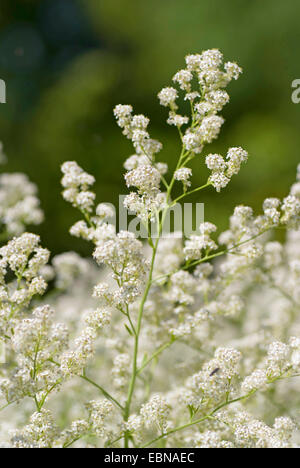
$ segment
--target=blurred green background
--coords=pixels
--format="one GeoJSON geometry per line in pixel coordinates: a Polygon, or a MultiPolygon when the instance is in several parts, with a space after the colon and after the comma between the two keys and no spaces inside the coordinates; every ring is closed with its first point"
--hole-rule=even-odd
{"type": "MultiPolygon", "coordinates": [[[[222,49],[226,60],[236,61],[245,69],[242,77],[230,86],[231,101],[223,113],[226,121],[219,141],[205,150],[225,152],[229,146],[242,146],[250,152],[249,162],[225,190],[218,194],[210,190],[200,200],[205,202],[206,218],[224,228],[234,205],[241,203],[250,204],[258,211],[264,196],[284,196],[294,179],[299,157],[300,133],[300,105],[291,103],[292,81],[300,76],[299,50],[300,46],[300,4],[294,0],[250,0],[63,0],[0,0],[0,77],[7,82],[7,104],[0,106],[0,139],[4,143],[8,161],[4,171],[24,171],[37,185],[47,220],[36,230],[42,234],[43,244],[56,253],[73,248],[85,255],[89,248],[85,243],[71,237],[68,232],[71,223],[78,219],[78,213],[63,201],[60,194],[60,164],[66,160],[75,160],[97,178],[96,190],[98,201],[118,202],[118,193],[126,193],[122,167],[125,157],[133,153],[130,144],[121,134],[113,119],[112,109],[116,103],[131,103],[137,113],[144,113],[151,118],[151,135],[164,143],[164,150],[158,157],[173,166],[177,157],[178,143],[176,131],[166,125],[166,110],[160,107],[156,95],[162,87],[170,84],[172,75],[184,65],[184,55],[215,47],[222,49]]],[[[206,177],[202,161],[193,162],[193,184],[202,184],[206,177]]]]}

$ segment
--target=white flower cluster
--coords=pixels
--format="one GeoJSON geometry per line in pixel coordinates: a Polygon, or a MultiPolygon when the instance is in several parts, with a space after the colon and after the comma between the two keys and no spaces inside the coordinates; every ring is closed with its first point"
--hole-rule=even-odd
{"type": "Polygon", "coordinates": [[[4,173],[0,175],[0,208],[1,236],[4,238],[10,238],[16,235],[20,235],[28,225],[38,225],[43,221],[44,217],[42,210],[40,208],[40,203],[37,197],[37,186],[28,180],[27,176],[21,173],[4,173]]]}
{"type": "Polygon", "coordinates": [[[57,438],[59,433],[57,426],[55,424],[53,416],[50,411],[44,409],[40,412],[36,412],[32,415],[30,419],[30,423],[21,430],[14,433],[12,439],[12,443],[14,448],[50,448],[53,444],[57,438]]]}
{"type": "Polygon", "coordinates": [[[215,225],[209,222],[203,222],[199,227],[200,235],[195,235],[193,236],[185,242],[185,249],[184,247],[185,258],[188,260],[194,260],[201,259],[203,252],[207,254],[212,251],[218,248],[217,244],[211,239],[210,235],[216,231],[217,229],[215,225]]]}
{"type": "Polygon", "coordinates": [[[99,308],[95,310],[92,309],[87,312],[85,318],[85,326],[81,331],[78,337],[74,341],[74,345],[61,355],[61,361],[60,370],[65,378],[75,375],[81,375],[84,371],[88,362],[93,356],[95,352],[95,342],[98,336],[99,331],[109,325],[111,320],[111,312],[105,308],[99,308]]]}
{"type": "Polygon", "coordinates": [[[114,110],[114,114],[117,120],[118,125],[123,129],[123,134],[132,141],[136,153],[127,159],[124,166],[127,171],[125,175],[125,179],[127,186],[136,188],[138,192],[132,192],[124,199],[124,206],[130,211],[136,214],[143,222],[147,223],[149,219],[154,219],[164,203],[164,194],[160,192],[161,177],[167,172],[168,168],[166,164],[155,161],[155,156],[162,148],[161,143],[156,140],[151,139],[147,129],[150,120],[143,115],[132,115],[133,110],[131,106],[125,105],[117,105],[114,110]]]}
{"type": "MultiPolygon", "coordinates": [[[[229,96],[224,89],[232,79],[237,79],[242,71],[236,64],[230,62],[226,62],[222,71],[223,55],[219,50],[213,49],[205,51],[201,54],[189,55],[186,58],[186,68],[177,72],[173,78],[174,83],[178,84],[180,88],[185,94],[185,100],[190,101],[192,109],[192,117],[191,126],[187,128],[183,136],[184,147],[189,151],[196,153],[201,153],[204,144],[212,142],[218,135],[224,119],[217,114],[229,100],[229,96]],[[196,88],[193,87],[196,81],[198,84],[196,88]]],[[[178,106],[176,102],[178,95],[177,89],[170,87],[162,89],[158,96],[161,104],[162,105],[170,108],[168,123],[179,128],[183,125],[187,125],[190,119],[177,113],[178,106]]]]}
{"type": "Polygon", "coordinates": [[[239,147],[229,149],[226,158],[226,162],[221,155],[215,154],[209,154],[206,158],[206,166],[212,171],[209,180],[216,189],[219,193],[221,189],[227,186],[230,181],[231,177],[239,172],[242,163],[247,161],[248,157],[248,153],[239,147]]]}
{"type": "Polygon", "coordinates": [[[83,212],[91,212],[93,207],[95,198],[95,194],[88,189],[93,185],[95,181],[94,177],[85,172],[80,168],[76,162],[72,161],[73,162],[67,162],[63,164],[62,169],[64,176],[62,180],[62,186],[64,187],[63,196],[65,200],[71,203],[74,207],[79,208],[83,212]]]}
{"type": "Polygon", "coordinates": [[[156,140],[151,139],[147,130],[149,123],[149,119],[143,115],[132,115],[133,110],[130,105],[120,105],[115,106],[114,113],[118,124],[123,130],[123,134],[127,136],[127,138],[131,140],[138,156],[146,155],[149,159],[151,161],[154,157],[162,148],[161,143],[156,140]]]}
{"type": "MultiPolygon", "coordinates": [[[[237,80],[242,71],[237,64],[230,62],[223,63],[223,55],[218,49],[206,50],[201,54],[190,55],[186,56],[186,67],[175,74],[173,80],[185,94],[185,100],[190,101],[191,117],[183,116],[177,113],[178,109],[177,101],[179,97],[178,91],[172,87],[163,88],[158,95],[160,104],[170,109],[167,123],[174,125],[178,128],[183,145],[183,152],[180,162],[187,162],[194,158],[196,154],[201,153],[205,145],[210,143],[218,137],[224,119],[218,114],[229,101],[229,96],[225,89],[232,79],[237,80]],[[180,127],[190,124],[184,131],[180,127]]],[[[217,154],[209,154],[206,158],[206,165],[212,171],[207,183],[214,186],[218,192],[228,185],[232,176],[238,173],[242,163],[248,159],[248,153],[240,147],[230,148],[225,159],[217,154]]],[[[183,182],[184,192],[190,184],[191,169],[181,164],[174,174],[174,178],[183,182]]]]}
{"type": "Polygon", "coordinates": [[[50,253],[47,249],[44,249],[39,246],[39,237],[33,234],[25,233],[19,237],[12,239],[7,245],[0,248],[0,275],[1,299],[3,306],[1,317],[1,325],[5,323],[6,319],[14,316],[16,310],[26,307],[34,296],[38,294],[41,295],[45,292],[47,285],[43,277],[41,276],[40,271],[48,261],[50,253]],[[10,270],[17,280],[9,283],[9,289],[7,286],[7,276],[10,270]]]}
{"type": "MultiPolygon", "coordinates": [[[[237,79],[241,71],[236,64],[229,62],[222,66],[223,56],[218,50],[211,50],[186,57],[186,68],[175,75],[174,79],[191,105],[191,118],[177,114],[179,91],[169,87],[159,93],[160,103],[170,109],[168,122],[178,127],[182,148],[173,174],[168,178],[166,164],[155,162],[155,156],[162,146],[147,133],[148,119],[141,115],[134,115],[131,106],[118,105],[115,109],[116,118],[125,135],[131,139],[136,152],[125,161],[126,184],[134,189],[125,200],[125,206],[136,213],[147,229],[152,218],[158,223],[156,237],[149,230],[147,247],[130,231],[117,232],[111,220],[115,215],[112,206],[104,203],[95,204],[96,196],[90,189],[95,180],[73,161],[63,164],[63,197],[80,211],[82,218],[71,229],[71,234],[94,243],[93,259],[83,259],[73,251],[55,256],[49,266],[49,252],[40,246],[40,237],[29,233],[21,234],[0,247],[0,358],[5,362],[0,368],[0,446],[17,448],[119,447],[188,448],[299,448],[300,302],[300,164],[296,182],[283,200],[272,197],[266,199],[258,217],[249,206],[237,205],[229,221],[229,228],[216,237],[217,226],[207,221],[200,224],[198,234],[185,238],[181,231],[162,236],[164,220],[175,202],[212,184],[218,191],[225,186],[247,158],[247,154],[242,148],[230,148],[226,158],[212,153],[206,157],[206,164],[211,173],[205,185],[190,190],[192,173],[188,163],[203,146],[216,137],[223,120],[217,114],[229,100],[224,89],[231,79],[237,79]],[[183,190],[177,199],[173,199],[175,180],[183,190]],[[272,234],[277,227],[285,231],[281,242],[272,234]],[[184,133],[181,125],[191,125],[184,133]]],[[[7,208],[0,196],[0,210],[7,208]]]]}
{"type": "Polygon", "coordinates": [[[141,293],[149,267],[143,253],[142,243],[135,238],[134,234],[126,231],[121,231],[115,238],[108,240],[94,250],[94,257],[99,264],[104,264],[110,267],[114,273],[114,279],[116,279],[120,287],[114,295],[114,302],[120,305],[134,302],[141,293]]]}
{"type": "Polygon", "coordinates": [[[170,408],[165,398],[160,395],[156,394],[151,397],[151,398],[148,402],[141,407],[141,416],[144,421],[146,426],[156,425],[163,434],[169,427],[168,423],[168,419],[170,408]]]}
{"type": "Polygon", "coordinates": [[[174,175],[174,179],[182,182],[183,184],[184,190],[185,192],[190,185],[191,185],[191,181],[189,180],[192,174],[192,172],[191,168],[183,167],[175,171],[174,175]]]}
{"type": "Polygon", "coordinates": [[[232,384],[232,380],[238,375],[238,365],[241,358],[241,353],[233,348],[218,348],[213,359],[205,364],[203,370],[189,378],[182,393],[183,400],[191,407],[197,409],[201,401],[207,401],[207,406],[212,404],[216,406],[220,403],[224,395],[229,391],[232,384]]]}

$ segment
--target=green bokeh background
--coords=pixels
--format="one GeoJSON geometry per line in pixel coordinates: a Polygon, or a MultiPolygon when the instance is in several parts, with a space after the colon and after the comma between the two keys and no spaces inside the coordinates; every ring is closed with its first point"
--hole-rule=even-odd
{"type": "MultiPolygon", "coordinates": [[[[184,55],[216,47],[222,50],[226,60],[236,61],[245,69],[242,77],[230,86],[231,101],[222,114],[226,119],[219,141],[207,148],[207,152],[225,152],[229,146],[243,146],[250,154],[249,162],[220,195],[209,190],[200,200],[205,202],[205,218],[224,228],[234,206],[239,203],[250,204],[258,211],[265,196],[284,196],[294,179],[299,157],[300,131],[300,105],[291,103],[292,81],[300,77],[299,49],[300,45],[300,3],[290,0],[163,0],[0,0],[0,77],[7,82],[7,104],[0,106],[0,138],[4,143],[8,159],[5,171],[23,171],[37,184],[46,220],[37,230],[42,235],[43,243],[55,253],[75,249],[85,255],[90,249],[85,243],[68,235],[69,226],[78,218],[77,212],[63,201],[60,194],[60,164],[66,160],[75,160],[97,178],[97,200],[118,203],[118,193],[126,193],[122,166],[126,157],[133,153],[130,144],[122,135],[113,118],[112,109],[116,103],[131,103],[137,113],[144,113],[151,118],[150,134],[164,143],[164,149],[159,158],[168,162],[171,167],[175,164],[178,152],[177,132],[166,125],[166,110],[160,107],[156,95],[161,88],[170,84],[172,75],[184,65],[184,55]]],[[[202,160],[193,161],[193,184],[202,184],[206,177],[202,160]]],[[[198,195],[189,201],[199,201],[198,195]]]]}

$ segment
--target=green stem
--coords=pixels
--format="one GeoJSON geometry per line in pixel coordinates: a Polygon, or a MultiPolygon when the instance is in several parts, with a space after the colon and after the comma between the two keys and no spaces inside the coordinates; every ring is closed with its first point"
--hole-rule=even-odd
{"type": "Polygon", "coordinates": [[[66,442],[63,446],[64,450],[66,448],[68,448],[72,445],[79,440],[85,436],[83,435],[81,436],[80,436],[76,438],[69,442],[66,442]]]}
{"type": "MultiPolygon", "coordinates": [[[[124,412],[124,420],[127,421],[129,417],[132,400],[133,395],[137,376],[137,363],[139,344],[139,338],[141,327],[144,308],[152,282],[152,277],[153,273],[156,254],[159,240],[160,236],[158,236],[153,249],[150,270],[148,280],[142,299],[139,309],[137,326],[136,327],[136,331],[134,344],[133,361],[132,373],[128,391],[128,394],[124,412]]],[[[129,438],[128,431],[125,435],[125,448],[128,448],[129,438]]],[[[161,226],[159,230],[161,232],[161,226]]]]}
{"type": "Polygon", "coordinates": [[[157,351],[153,353],[151,357],[144,362],[141,367],[137,370],[137,374],[141,373],[149,364],[165,350],[171,346],[175,341],[176,340],[173,340],[161,346],[157,351]]]}
{"type": "MultiPolygon", "coordinates": [[[[270,229],[265,229],[267,230],[264,230],[258,234],[246,240],[236,244],[233,246],[227,249],[225,249],[214,254],[208,255],[200,259],[193,262],[190,262],[183,266],[182,269],[185,270],[207,261],[215,258],[232,252],[239,247],[259,237],[269,230],[270,229]]],[[[153,282],[154,282],[170,277],[179,271],[179,269],[168,274],[159,276],[160,277],[154,278],[153,282]]]]}
{"type": "MultiPolygon", "coordinates": [[[[161,435],[149,442],[142,446],[141,448],[146,448],[162,439],[167,437],[177,432],[185,429],[200,423],[208,419],[210,419],[219,411],[225,407],[238,402],[243,401],[249,398],[258,392],[258,389],[255,389],[247,394],[237,398],[228,401],[227,399],[208,414],[199,419],[195,420],[173,429],[161,435]]],[[[268,381],[268,386],[278,381],[282,380],[286,378],[296,377],[300,376],[298,374],[290,375],[287,374],[290,369],[287,369],[283,374],[268,381]]]]}
{"type": "Polygon", "coordinates": [[[177,432],[198,424],[206,420],[211,418],[214,414],[224,407],[237,402],[240,401],[244,400],[248,398],[256,392],[257,391],[253,391],[248,394],[244,396],[238,398],[227,402],[225,402],[220,405],[211,412],[203,417],[185,424],[181,426],[179,426],[171,430],[166,433],[161,435],[149,442],[142,446],[141,448],[146,448],[162,439],[167,437],[177,432]]]}
{"type": "Polygon", "coordinates": [[[109,400],[119,407],[122,411],[124,411],[124,407],[111,395],[104,389],[99,385],[84,375],[81,375],[80,378],[88,382],[99,390],[100,390],[103,395],[109,400]]]}
{"type": "Polygon", "coordinates": [[[108,441],[105,445],[105,448],[108,448],[112,446],[117,442],[121,440],[123,437],[123,433],[122,435],[112,441],[108,441]]]}
{"type": "MultiPolygon", "coordinates": [[[[137,368],[137,364],[139,345],[139,339],[145,303],[152,285],[154,267],[158,244],[161,236],[166,215],[171,205],[169,202],[175,181],[174,174],[167,189],[167,194],[166,199],[167,207],[163,210],[161,221],[158,227],[158,232],[156,241],[154,245],[151,238],[152,248],[152,256],[150,270],[147,283],[141,302],[139,309],[137,325],[135,329],[135,335],[133,357],[132,373],[129,386],[126,404],[125,403],[124,420],[127,421],[129,417],[134,390],[137,377],[141,370],[137,368]]],[[[183,147],[177,163],[175,171],[179,168],[184,158],[188,156],[189,152],[183,147]]],[[[129,442],[129,434],[127,431],[124,436],[124,442],[125,448],[128,448],[129,442]]],[[[151,357],[147,364],[153,360],[163,350],[158,350],[158,354],[156,353],[151,357]]],[[[202,189],[202,187],[196,189],[198,190],[202,189]]]]}
{"type": "Polygon", "coordinates": [[[126,307],[126,315],[129,321],[133,334],[136,335],[136,331],[130,315],[129,308],[127,304],[126,307]]]}
{"type": "MultiPolygon", "coordinates": [[[[130,414],[131,405],[135,387],[136,380],[138,373],[137,363],[139,346],[139,337],[141,329],[143,315],[145,302],[146,302],[152,283],[153,274],[155,261],[158,245],[162,232],[165,218],[169,207],[169,201],[175,180],[173,175],[172,180],[171,180],[167,190],[166,202],[168,206],[164,210],[162,214],[161,222],[159,223],[157,237],[154,246],[151,238],[151,240],[153,247],[150,269],[148,279],[144,293],[139,308],[137,325],[135,329],[135,335],[133,357],[132,373],[129,385],[128,393],[124,411],[124,420],[127,422],[130,414]]],[[[176,169],[179,167],[182,160],[186,154],[183,147],[178,161],[176,169]]],[[[124,442],[125,448],[128,448],[129,442],[129,435],[127,431],[124,436],[124,442]]]]}
{"type": "Polygon", "coordinates": [[[37,412],[40,413],[41,411],[40,405],[37,399],[36,394],[34,397],[34,401],[36,406],[37,412]]]}
{"type": "Polygon", "coordinates": [[[11,405],[17,402],[15,401],[11,401],[13,402],[10,402],[6,404],[0,408],[0,412],[4,410],[11,405]]]}
{"type": "Polygon", "coordinates": [[[212,185],[211,184],[210,182],[209,182],[204,185],[196,188],[183,194],[175,199],[173,202],[173,204],[175,204],[180,200],[183,198],[184,198],[189,195],[204,189],[212,185]]]}
{"type": "Polygon", "coordinates": [[[188,265],[184,266],[183,269],[187,269],[191,267],[195,266],[206,261],[231,252],[243,245],[254,240],[262,235],[270,229],[266,229],[248,239],[245,240],[229,248],[219,252],[207,256],[202,259],[197,260],[188,264],[188,265]]]}

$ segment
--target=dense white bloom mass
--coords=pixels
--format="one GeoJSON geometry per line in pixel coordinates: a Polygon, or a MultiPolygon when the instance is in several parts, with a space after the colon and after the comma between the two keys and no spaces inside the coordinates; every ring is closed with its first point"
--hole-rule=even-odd
{"type": "MultiPolygon", "coordinates": [[[[118,447],[247,448],[300,448],[299,418],[300,332],[300,164],[296,181],[283,201],[272,196],[263,201],[261,214],[256,215],[250,206],[238,205],[229,220],[228,230],[218,234],[216,224],[206,221],[197,226],[197,232],[189,236],[182,232],[164,233],[164,222],[173,206],[193,193],[213,186],[219,193],[247,160],[249,154],[240,147],[231,147],[226,155],[206,154],[202,159],[210,174],[200,187],[192,187],[192,171],[188,163],[204,151],[205,146],[217,137],[224,121],[218,114],[230,99],[224,88],[241,74],[240,66],[232,62],[223,63],[221,51],[214,49],[186,57],[186,67],[174,75],[173,82],[180,90],[166,86],[158,95],[161,104],[170,110],[166,121],[177,128],[182,146],[170,172],[165,163],[156,159],[163,146],[148,133],[149,119],[143,115],[135,115],[130,105],[116,105],[114,112],[118,124],[135,149],[125,162],[125,181],[131,192],[125,197],[124,204],[148,234],[146,245],[131,231],[116,231],[114,209],[108,203],[96,203],[96,195],[92,190],[95,179],[74,161],[63,163],[63,198],[79,211],[82,218],[71,227],[70,234],[93,243],[92,259],[84,259],[72,251],[55,256],[49,266],[50,252],[41,246],[39,236],[24,231],[25,225],[42,221],[35,188],[23,174],[1,174],[0,179],[0,216],[3,229],[0,250],[0,360],[4,362],[0,367],[0,446],[17,448],[118,447]],[[177,113],[181,91],[192,110],[188,117],[177,113]],[[273,228],[285,229],[284,243],[272,237],[273,228]],[[174,188],[182,191],[175,199],[174,188]]],[[[0,147],[0,162],[4,158],[0,147]]]]}
{"type": "Polygon", "coordinates": [[[40,224],[43,220],[43,213],[40,207],[40,203],[37,197],[37,189],[35,185],[28,180],[27,176],[21,173],[4,173],[0,175],[0,217],[2,228],[2,237],[6,236],[8,238],[22,233],[27,225],[35,225],[40,224]]]}
{"type": "Polygon", "coordinates": [[[192,174],[192,172],[191,168],[190,168],[183,167],[175,171],[174,175],[174,179],[182,182],[185,189],[189,186],[191,185],[190,178],[192,174]]]}

